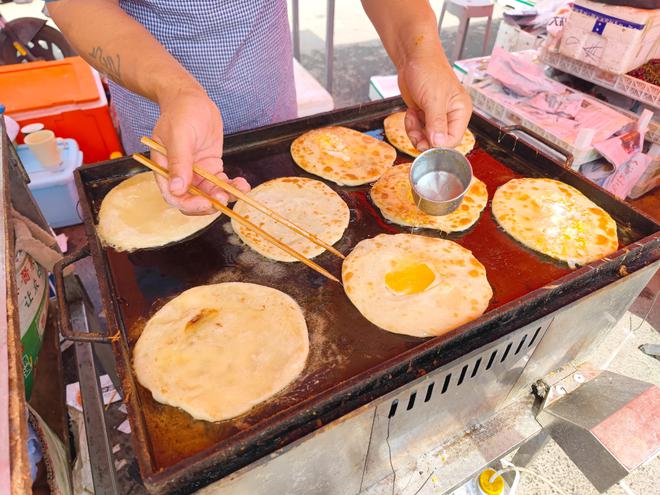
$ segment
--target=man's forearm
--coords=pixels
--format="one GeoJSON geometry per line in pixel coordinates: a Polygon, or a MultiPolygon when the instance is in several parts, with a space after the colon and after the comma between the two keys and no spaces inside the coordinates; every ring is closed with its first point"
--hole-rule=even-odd
{"type": "Polygon", "coordinates": [[[378,32],[388,54],[397,68],[401,67],[413,58],[436,57],[446,60],[438,35],[435,14],[427,0],[362,0],[363,7],[378,32]]]}
{"type": "Polygon", "coordinates": [[[49,13],[72,45],[85,60],[119,84],[158,103],[179,91],[192,90],[201,90],[201,86],[142,25],[126,14],[119,6],[117,0],[58,0],[48,4],[49,13]]]}

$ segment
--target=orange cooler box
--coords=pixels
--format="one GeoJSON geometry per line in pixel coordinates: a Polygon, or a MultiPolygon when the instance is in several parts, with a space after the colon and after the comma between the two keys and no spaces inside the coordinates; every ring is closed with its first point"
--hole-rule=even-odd
{"type": "MultiPolygon", "coordinates": [[[[98,73],[79,57],[70,57],[62,60],[9,65],[0,67],[0,102],[6,106],[6,114],[12,117],[22,126],[36,122],[42,123],[60,138],[73,138],[77,141],[85,159],[85,164],[109,159],[112,152],[121,152],[122,148],[110,115],[107,100],[98,73]]],[[[20,134],[18,142],[23,142],[20,134]]]]}

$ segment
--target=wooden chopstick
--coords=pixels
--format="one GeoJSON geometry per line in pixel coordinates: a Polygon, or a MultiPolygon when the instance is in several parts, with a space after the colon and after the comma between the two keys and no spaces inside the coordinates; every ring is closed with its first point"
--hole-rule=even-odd
{"type": "MultiPolygon", "coordinates": [[[[273,244],[332,281],[336,282],[341,284],[339,280],[326,270],[292,248],[274,237],[240,215],[236,213],[231,209],[207,194],[203,191],[192,184],[189,188],[190,193],[199,195],[209,200],[214,207],[218,210],[257,233],[273,244]]],[[[153,161],[140,154],[132,154],[133,159],[144,165],[156,173],[166,178],[169,177],[168,171],[153,161]]]]}
{"type": "MultiPolygon", "coordinates": [[[[220,179],[214,175],[199,167],[193,165],[193,171],[205,179],[233,195],[273,219],[288,227],[295,232],[327,250],[341,259],[345,259],[344,255],[333,247],[306,230],[290,221],[265,205],[255,200],[232,185],[220,179]]],[[[166,148],[159,143],[148,137],[143,136],[140,141],[148,147],[166,156],[167,152],[166,148]]]]}

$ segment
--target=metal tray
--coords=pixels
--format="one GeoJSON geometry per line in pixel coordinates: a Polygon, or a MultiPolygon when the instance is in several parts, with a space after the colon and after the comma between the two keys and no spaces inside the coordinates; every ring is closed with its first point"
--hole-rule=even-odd
{"type": "MultiPolygon", "coordinates": [[[[477,224],[467,232],[448,236],[418,228],[414,233],[451,238],[472,251],[485,267],[495,294],[485,315],[439,338],[423,339],[388,333],[371,324],[353,307],[340,288],[301,264],[286,264],[268,261],[241,244],[224,217],[191,239],[162,249],[126,254],[102,247],[95,232],[96,215],[105,194],[123,179],[145,169],[127,157],[76,170],[76,178],[87,235],[111,332],[119,331],[113,345],[127,401],[136,453],[145,485],[151,492],[191,492],[248,464],[364,404],[460,356],[486,344],[660,258],[658,225],[583,178],[507,130],[475,114],[470,125],[477,138],[477,147],[469,156],[476,176],[486,182],[490,198],[498,186],[517,176],[542,176],[556,178],[578,188],[616,218],[622,249],[605,259],[575,270],[523,248],[495,225],[488,205],[477,224]],[[302,375],[284,391],[239,418],[217,423],[197,421],[181,410],[154,402],[150,392],[139,385],[132,374],[131,350],[147,319],[172,297],[195,285],[238,280],[270,285],[291,295],[303,307],[310,332],[310,358],[302,375]]],[[[383,117],[403,107],[400,99],[396,98],[240,133],[226,138],[224,160],[228,175],[243,175],[253,186],[274,177],[297,175],[310,176],[296,166],[289,155],[290,141],[306,130],[333,124],[381,134],[383,117]]],[[[412,231],[385,222],[368,197],[369,186],[341,187],[330,184],[351,207],[351,220],[344,237],[335,247],[347,254],[358,241],[382,232],[396,233],[412,231]]],[[[335,274],[340,274],[340,261],[325,252],[316,260],[335,274]]],[[[103,341],[107,336],[75,334],[69,327],[63,307],[63,333],[74,338],[103,341]]],[[[400,154],[398,163],[411,160],[400,154]]],[[[70,258],[69,263],[86,253],[70,258]]]]}

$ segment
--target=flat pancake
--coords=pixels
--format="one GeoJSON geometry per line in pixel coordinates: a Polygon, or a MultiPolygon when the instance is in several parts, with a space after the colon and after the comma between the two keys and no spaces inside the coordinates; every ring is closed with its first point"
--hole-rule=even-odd
{"type": "MultiPolygon", "coordinates": [[[[316,180],[298,177],[277,178],[261,184],[248,193],[251,197],[322,240],[331,245],[340,240],[350,220],[350,210],[338,194],[325,184],[316,180]]],[[[310,241],[244,202],[239,200],[234,207],[234,211],[246,218],[273,236],[296,250],[308,258],[313,258],[326,250],[310,241]]],[[[265,257],[279,261],[292,262],[297,260],[253,231],[232,219],[232,227],[239,237],[250,247],[265,257]]]]}
{"type": "Polygon", "coordinates": [[[134,175],[113,188],[103,199],[98,216],[97,232],[104,245],[112,247],[118,251],[130,251],[163,246],[186,238],[204,228],[217,219],[220,213],[202,216],[187,216],[165,202],[152,172],[147,172],[134,175]]]}
{"type": "Polygon", "coordinates": [[[492,211],[495,218],[505,231],[518,241],[530,248],[556,259],[567,262],[570,266],[583,265],[602,258],[618,249],[617,226],[611,216],[576,189],[559,181],[548,179],[523,178],[509,181],[497,190],[492,201],[492,211]]]}
{"type": "MultiPolygon", "coordinates": [[[[421,152],[413,146],[409,138],[405,129],[405,111],[401,111],[392,114],[385,118],[384,123],[384,128],[387,139],[392,145],[402,152],[414,157],[418,156],[421,152]]],[[[472,132],[466,128],[462,141],[455,149],[465,155],[466,155],[474,148],[476,141],[472,132]]]]}
{"type": "Polygon", "coordinates": [[[391,332],[421,337],[439,336],[482,315],[486,309],[493,293],[486,276],[485,268],[469,251],[453,241],[410,234],[381,235],[361,241],[347,257],[342,266],[342,276],[345,292],[363,316],[376,325],[391,332]]]}
{"type": "Polygon", "coordinates": [[[167,303],[148,321],[133,350],[133,364],[138,381],[151,392],[156,401],[183,409],[194,418],[209,421],[220,421],[240,415],[279,392],[297,377],[304,368],[309,349],[307,326],[301,309],[292,298],[280,291],[260,285],[244,283],[222,283],[189,289],[167,303]]]}
{"type": "Polygon", "coordinates": [[[340,185],[355,186],[375,181],[389,168],[393,165],[396,155],[396,151],[392,146],[369,135],[344,127],[333,126],[308,131],[294,140],[291,145],[291,154],[295,162],[302,168],[310,173],[332,181],[340,185]]]}
{"type": "Polygon", "coordinates": [[[467,230],[477,221],[488,200],[488,194],[485,183],[475,177],[472,182],[458,209],[448,215],[442,216],[434,216],[426,214],[415,205],[409,179],[410,163],[394,166],[389,170],[375,183],[370,192],[372,200],[387,220],[400,225],[434,229],[446,232],[454,232],[467,230]]]}

